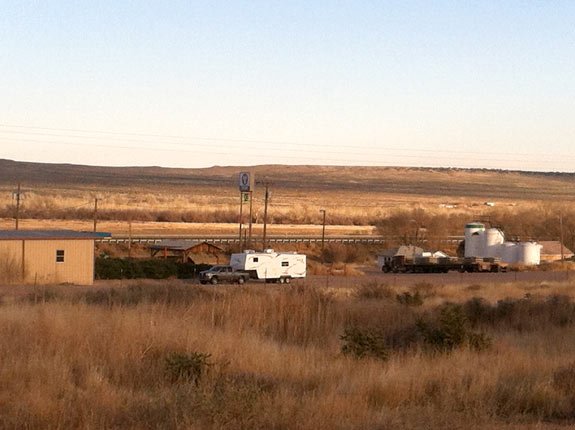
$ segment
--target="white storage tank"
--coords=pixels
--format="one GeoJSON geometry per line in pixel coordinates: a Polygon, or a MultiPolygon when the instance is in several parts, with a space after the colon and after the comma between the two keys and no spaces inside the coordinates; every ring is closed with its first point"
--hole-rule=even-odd
{"type": "Polygon", "coordinates": [[[517,263],[517,255],[518,247],[515,242],[505,242],[502,246],[501,256],[501,260],[506,263],[513,264],[517,263]]]}
{"type": "Polygon", "coordinates": [[[502,231],[496,228],[489,228],[485,234],[485,244],[484,253],[483,257],[500,257],[501,253],[501,246],[504,242],[504,235],[502,231]]]}
{"type": "Polygon", "coordinates": [[[524,265],[540,265],[540,255],[541,245],[535,242],[522,242],[518,244],[517,263],[524,265]]]}
{"type": "Polygon", "coordinates": [[[484,248],[485,240],[484,238],[485,226],[481,223],[474,222],[466,224],[464,232],[465,238],[465,246],[464,257],[473,257],[482,256],[484,252],[484,248]]]}

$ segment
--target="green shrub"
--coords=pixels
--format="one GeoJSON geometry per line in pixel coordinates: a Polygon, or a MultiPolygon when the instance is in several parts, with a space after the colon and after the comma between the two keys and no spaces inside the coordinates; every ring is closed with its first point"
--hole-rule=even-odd
{"type": "Polygon", "coordinates": [[[474,297],[463,304],[463,310],[469,321],[472,326],[475,326],[481,322],[485,322],[489,319],[489,315],[492,313],[492,309],[490,305],[482,298],[474,297]]]}
{"type": "Polygon", "coordinates": [[[352,355],[357,358],[370,357],[385,360],[388,358],[389,353],[385,343],[385,337],[381,332],[375,329],[362,329],[355,326],[345,327],[344,333],[341,337],[341,339],[344,343],[341,349],[344,354],[348,355],[352,355]]]}
{"type": "Polygon", "coordinates": [[[426,322],[419,320],[416,325],[423,338],[424,343],[436,350],[446,352],[466,345],[475,350],[482,350],[488,348],[491,343],[490,337],[482,333],[476,333],[471,331],[470,324],[462,306],[450,304],[446,304],[441,310],[437,320],[431,323],[426,322]]]}
{"type": "Polygon", "coordinates": [[[203,264],[199,265],[178,262],[172,259],[149,259],[97,258],[95,265],[95,275],[97,279],[164,279],[172,277],[182,279],[194,278],[200,271],[209,269],[212,266],[203,264]]]}

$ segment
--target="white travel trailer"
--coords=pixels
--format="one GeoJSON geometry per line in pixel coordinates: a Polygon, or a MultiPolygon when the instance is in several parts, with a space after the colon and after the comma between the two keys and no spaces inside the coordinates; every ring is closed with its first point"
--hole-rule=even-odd
{"type": "Polygon", "coordinates": [[[273,282],[288,283],[294,278],[306,278],[306,256],[302,254],[298,254],[294,252],[276,252],[272,249],[267,249],[262,252],[258,252],[251,250],[247,250],[242,253],[236,253],[231,255],[230,264],[234,270],[248,271],[251,278],[268,280],[273,282]]]}

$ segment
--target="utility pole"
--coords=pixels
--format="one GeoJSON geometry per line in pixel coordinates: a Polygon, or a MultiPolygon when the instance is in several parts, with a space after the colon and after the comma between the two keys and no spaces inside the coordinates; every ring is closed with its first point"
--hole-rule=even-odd
{"type": "Polygon", "coordinates": [[[265,250],[267,247],[267,213],[268,209],[269,191],[269,184],[265,183],[265,201],[264,205],[263,236],[263,249],[265,250]]]}
{"type": "Polygon", "coordinates": [[[563,234],[563,216],[561,213],[560,218],[560,234],[561,252],[561,260],[563,263],[564,259],[564,250],[563,239],[564,241],[563,234]]]}
{"type": "Polygon", "coordinates": [[[98,199],[99,198],[95,197],[94,202],[93,225],[93,231],[96,232],[97,230],[97,224],[98,206],[98,199]]]}
{"type": "Polygon", "coordinates": [[[322,228],[322,238],[321,242],[322,244],[322,249],[324,249],[325,241],[325,236],[326,218],[326,210],[324,209],[320,209],[320,212],[323,213],[322,228]]]}

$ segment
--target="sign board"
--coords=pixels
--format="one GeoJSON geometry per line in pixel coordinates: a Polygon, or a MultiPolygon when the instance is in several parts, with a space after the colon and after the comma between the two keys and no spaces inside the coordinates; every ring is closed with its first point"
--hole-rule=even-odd
{"type": "Polygon", "coordinates": [[[254,175],[253,175],[249,172],[241,172],[239,175],[239,188],[240,192],[247,192],[254,191],[254,175]]]}
{"type": "Polygon", "coordinates": [[[242,201],[245,202],[249,202],[250,200],[250,193],[246,192],[247,193],[242,192],[242,201]]]}

